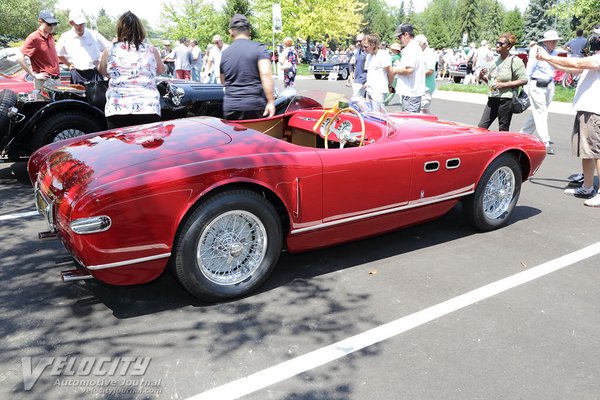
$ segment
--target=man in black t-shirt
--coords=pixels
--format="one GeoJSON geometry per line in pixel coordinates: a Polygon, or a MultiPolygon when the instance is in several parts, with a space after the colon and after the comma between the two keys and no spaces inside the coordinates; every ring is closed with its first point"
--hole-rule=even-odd
{"type": "Polygon", "coordinates": [[[229,26],[229,32],[234,41],[222,54],[220,66],[221,80],[226,88],[223,103],[223,111],[225,119],[232,120],[242,120],[273,116],[275,112],[275,107],[273,91],[274,87],[269,57],[269,53],[264,45],[250,40],[250,26],[246,16],[237,14],[232,17],[229,26]]]}

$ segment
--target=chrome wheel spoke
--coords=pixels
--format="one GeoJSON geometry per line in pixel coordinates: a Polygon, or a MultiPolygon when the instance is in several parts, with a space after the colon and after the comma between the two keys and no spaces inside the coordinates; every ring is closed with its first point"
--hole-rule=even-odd
{"type": "Polygon", "coordinates": [[[225,213],[214,219],[204,230],[199,241],[197,251],[197,263],[204,276],[216,283],[230,285],[240,283],[249,277],[258,269],[264,258],[267,247],[267,236],[265,227],[257,216],[247,211],[238,210],[225,213]]]}
{"type": "Polygon", "coordinates": [[[513,171],[508,167],[502,167],[494,172],[486,186],[483,197],[483,211],[488,218],[495,219],[499,217],[508,210],[513,197],[516,184],[513,171]]]}

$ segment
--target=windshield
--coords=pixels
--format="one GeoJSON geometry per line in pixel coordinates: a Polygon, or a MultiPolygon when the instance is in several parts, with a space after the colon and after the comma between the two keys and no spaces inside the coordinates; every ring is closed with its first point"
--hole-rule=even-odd
{"type": "Polygon", "coordinates": [[[0,74],[5,75],[13,75],[17,73],[22,70],[21,66],[15,61],[14,61],[13,57],[2,57],[2,55],[0,55],[0,74]]]}

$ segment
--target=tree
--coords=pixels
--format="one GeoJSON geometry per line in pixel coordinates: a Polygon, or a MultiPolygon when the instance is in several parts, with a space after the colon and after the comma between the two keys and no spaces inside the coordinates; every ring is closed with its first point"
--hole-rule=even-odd
{"type": "Polygon", "coordinates": [[[502,28],[503,32],[510,32],[514,34],[517,38],[518,42],[522,47],[526,46],[528,42],[524,41],[524,24],[523,17],[521,13],[516,6],[514,9],[506,13],[505,13],[503,21],[502,28]]]}
{"type": "Polygon", "coordinates": [[[524,32],[523,42],[527,43],[532,40],[536,41],[543,37],[543,33],[546,31],[554,28],[554,17],[549,14],[548,12],[555,2],[555,0],[530,0],[529,4],[525,11],[524,18],[525,34],[524,32]]]}
{"type": "MultiPolygon", "coordinates": [[[[282,33],[277,35],[278,39],[287,36],[294,38],[315,38],[319,40],[341,40],[360,32],[362,19],[361,12],[365,6],[358,0],[340,0],[336,1],[324,0],[281,0],[282,18],[282,33]]],[[[254,9],[256,22],[253,27],[257,32],[257,40],[270,43],[272,35],[272,0],[256,0],[254,9]]]]}
{"type": "MultiPolygon", "coordinates": [[[[223,6],[222,10],[223,16],[222,21],[222,28],[226,33],[229,28],[229,22],[231,18],[236,14],[240,14],[245,15],[248,19],[250,21],[254,15],[252,10],[251,5],[249,0],[226,0],[223,6]]],[[[251,32],[252,36],[254,36],[254,32],[251,32]]]]}
{"type": "Polygon", "coordinates": [[[462,41],[462,35],[466,33],[469,41],[476,36],[477,29],[478,25],[479,16],[477,4],[477,0],[459,0],[458,5],[458,17],[461,22],[460,27],[461,43],[462,41]]]}
{"type": "MultiPolygon", "coordinates": [[[[19,39],[24,39],[32,32],[38,28],[38,13],[44,9],[53,9],[57,0],[2,0],[0,3],[0,34],[19,39]]],[[[68,25],[68,21],[59,19],[60,25],[68,25]]]]}
{"type": "Polygon", "coordinates": [[[483,39],[490,41],[490,42],[496,40],[499,35],[503,32],[503,24],[505,12],[504,7],[500,4],[498,0],[479,0],[479,13],[481,16],[480,22],[477,28],[476,33],[470,40],[477,42],[483,39]]]}
{"type": "Polygon", "coordinates": [[[363,32],[368,34],[371,33],[377,33],[383,41],[388,41],[393,40],[393,35],[396,25],[391,11],[383,0],[367,0],[366,5],[363,11],[364,16],[363,19],[363,32]]]}
{"type": "Polygon", "coordinates": [[[456,34],[459,29],[456,23],[453,24],[451,21],[456,21],[455,15],[456,11],[455,0],[432,0],[428,7],[422,13],[422,32],[427,38],[430,46],[437,49],[441,48],[454,47],[459,43],[456,34]]]}
{"type": "Polygon", "coordinates": [[[227,38],[227,31],[222,28],[222,13],[218,13],[211,4],[206,4],[201,0],[179,0],[177,5],[163,3],[163,8],[161,12],[161,28],[164,30],[166,37],[175,40],[183,37],[196,39],[200,43],[211,43],[213,35],[219,34],[227,38]]]}

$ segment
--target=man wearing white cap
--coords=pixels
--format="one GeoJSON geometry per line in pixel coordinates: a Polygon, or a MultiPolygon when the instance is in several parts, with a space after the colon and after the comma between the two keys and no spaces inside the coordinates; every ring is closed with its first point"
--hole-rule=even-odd
{"type": "Polygon", "coordinates": [[[71,71],[71,83],[78,84],[94,81],[103,80],[102,76],[97,70],[100,58],[104,50],[110,47],[111,43],[99,33],[97,31],[86,29],[86,18],[82,11],[72,10],[69,14],[69,22],[72,27],[72,29],[62,34],[58,41],[57,46],[58,57],[62,63],[68,66],[71,71]]]}
{"type": "Polygon", "coordinates": [[[436,88],[435,74],[436,70],[436,64],[438,57],[436,52],[428,46],[427,38],[423,35],[419,34],[414,39],[421,47],[423,51],[425,70],[425,92],[421,99],[421,112],[426,114],[430,113],[430,108],[432,97],[432,95],[436,88]]]}
{"type": "Polygon", "coordinates": [[[548,116],[548,108],[554,96],[554,81],[555,67],[546,61],[536,59],[535,56],[540,46],[549,54],[555,55],[557,43],[561,39],[555,30],[550,30],[544,33],[543,38],[538,41],[539,46],[533,46],[530,51],[527,68],[528,82],[525,88],[531,102],[531,113],[520,132],[532,135],[535,131],[546,146],[546,153],[552,155],[555,153],[550,140],[547,120],[548,116]]]}

